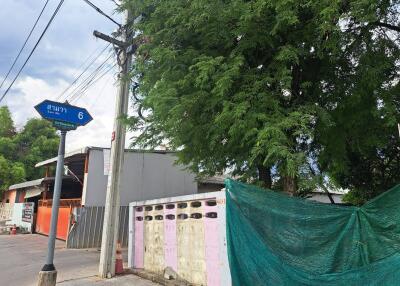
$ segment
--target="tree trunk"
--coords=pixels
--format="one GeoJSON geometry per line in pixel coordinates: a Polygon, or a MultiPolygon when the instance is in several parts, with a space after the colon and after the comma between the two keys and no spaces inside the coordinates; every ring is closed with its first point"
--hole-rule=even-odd
{"type": "Polygon", "coordinates": [[[296,195],[297,187],[296,180],[294,177],[288,176],[283,176],[283,191],[291,195],[291,196],[295,196],[296,195]]]}
{"type": "Polygon", "coordinates": [[[258,174],[259,180],[263,182],[263,187],[270,189],[272,185],[272,182],[270,168],[262,165],[260,165],[256,168],[258,169],[258,174]]]}

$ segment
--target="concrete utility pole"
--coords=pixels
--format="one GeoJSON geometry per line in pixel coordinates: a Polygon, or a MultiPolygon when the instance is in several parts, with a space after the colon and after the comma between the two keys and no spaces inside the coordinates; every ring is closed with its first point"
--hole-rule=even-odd
{"type": "Polygon", "coordinates": [[[116,101],[114,124],[114,128],[112,136],[110,160],[110,171],[108,178],[105,209],[102,238],[99,272],[100,276],[104,278],[110,278],[115,275],[115,263],[116,245],[118,237],[120,200],[120,184],[124,159],[124,155],[126,128],[124,124],[121,122],[120,118],[127,115],[129,91],[129,82],[126,77],[130,69],[132,58],[132,53],[136,50],[132,44],[131,34],[127,26],[130,19],[130,14],[127,10],[125,20],[122,32],[122,41],[113,38],[96,31],[94,33],[95,36],[109,42],[118,47],[119,51],[118,55],[119,57],[118,62],[120,66],[119,82],[119,90],[116,101]]]}
{"type": "Polygon", "coordinates": [[[54,257],[55,239],[56,241],[57,224],[60,199],[61,192],[64,161],[65,149],[66,131],[61,131],[61,136],[59,146],[57,162],[56,171],[55,183],[52,204],[51,220],[49,237],[48,242],[48,248],[47,252],[46,263],[43,267],[39,273],[39,277],[38,286],[48,286],[56,284],[57,271],[56,270],[53,261],[54,257]]]}

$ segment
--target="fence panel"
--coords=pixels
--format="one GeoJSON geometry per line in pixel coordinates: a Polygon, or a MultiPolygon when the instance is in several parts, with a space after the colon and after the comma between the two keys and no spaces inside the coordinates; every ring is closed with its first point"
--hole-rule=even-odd
{"type": "MultiPolygon", "coordinates": [[[[101,247],[102,231],[105,206],[94,206],[92,207],[76,207],[73,212],[75,220],[75,223],[71,226],[67,241],[67,248],[97,248],[101,247]]],[[[129,213],[128,206],[120,206],[119,227],[118,237],[121,242],[122,247],[127,247],[128,243],[128,229],[129,213]]]]}

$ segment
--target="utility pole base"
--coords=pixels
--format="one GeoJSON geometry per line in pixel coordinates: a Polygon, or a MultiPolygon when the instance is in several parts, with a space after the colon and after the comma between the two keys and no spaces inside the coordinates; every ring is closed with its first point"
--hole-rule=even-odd
{"type": "Polygon", "coordinates": [[[38,286],[55,286],[56,284],[57,275],[57,271],[55,270],[51,271],[40,271],[39,273],[38,286]]]}

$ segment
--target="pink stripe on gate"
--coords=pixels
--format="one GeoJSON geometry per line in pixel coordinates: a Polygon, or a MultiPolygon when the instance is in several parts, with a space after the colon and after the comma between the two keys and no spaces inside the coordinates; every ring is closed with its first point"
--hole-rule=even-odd
{"type": "Polygon", "coordinates": [[[175,271],[177,271],[177,236],[176,231],[177,233],[176,226],[176,204],[171,203],[164,205],[164,244],[165,266],[171,267],[175,271]]]}
{"type": "Polygon", "coordinates": [[[137,207],[135,211],[135,219],[134,223],[135,227],[135,234],[134,232],[135,237],[134,248],[135,248],[134,263],[134,268],[144,268],[144,216],[143,207],[137,207]],[[137,211],[140,210],[142,211],[137,211]]]}
{"type": "Polygon", "coordinates": [[[205,228],[205,250],[206,262],[207,282],[207,286],[221,286],[220,269],[220,262],[219,239],[218,209],[215,199],[204,201],[204,210],[205,216],[204,220],[205,228]]]}

